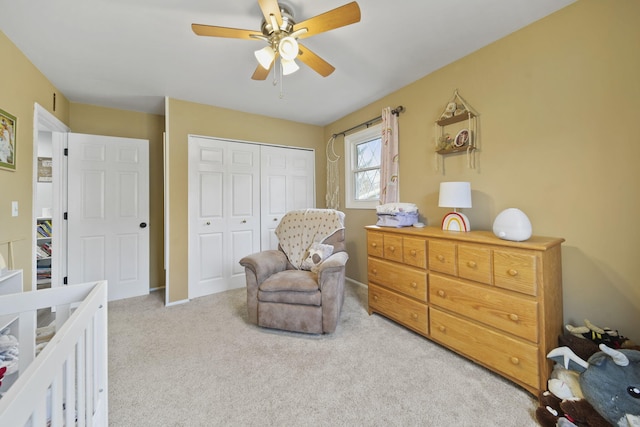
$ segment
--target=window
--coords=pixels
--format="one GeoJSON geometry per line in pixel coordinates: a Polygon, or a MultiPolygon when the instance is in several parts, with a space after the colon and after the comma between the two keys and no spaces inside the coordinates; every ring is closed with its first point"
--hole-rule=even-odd
{"type": "Polygon", "coordinates": [[[346,208],[373,209],[379,204],[380,194],[381,140],[381,123],[345,137],[345,168],[346,208]]]}

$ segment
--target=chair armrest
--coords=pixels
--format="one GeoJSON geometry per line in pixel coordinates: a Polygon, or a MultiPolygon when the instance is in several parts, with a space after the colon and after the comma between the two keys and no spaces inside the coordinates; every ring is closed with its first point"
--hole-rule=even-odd
{"type": "Polygon", "coordinates": [[[333,254],[325,260],[319,265],[317,269],[318,279],[321,284],[323,281],[323,276],[331,273],[340,271],[344,269],[347,261],[349,257],[347,252],[342,251],[333,254]]]}
{"type": "Polygon", "coordinates": [[[243,257],[239,262],[243,267],[252,271],[256,277],[257,283],[258,285],[275,273],[286,270],[288,261],[286,255],[282,252],[278,250],[267,250],[243,257]]]}

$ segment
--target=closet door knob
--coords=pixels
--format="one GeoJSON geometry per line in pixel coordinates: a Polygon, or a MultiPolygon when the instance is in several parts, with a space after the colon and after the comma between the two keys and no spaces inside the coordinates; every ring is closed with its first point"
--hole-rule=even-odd
{"type": "Polygon", "coordinates": [[[148,225],[144,222],[140,223],[139,227],[142,228],[146,228],[147,226],[148,225]]]}

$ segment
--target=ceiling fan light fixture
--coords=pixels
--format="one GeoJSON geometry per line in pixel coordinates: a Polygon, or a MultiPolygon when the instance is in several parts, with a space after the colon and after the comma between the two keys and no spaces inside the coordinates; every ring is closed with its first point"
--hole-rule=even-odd
{"type": "Polygon", "coordinates": [[[270,67],[275,57],[275,53],[274,49],[270,46],[266,46],[261,49],[254,52],[256,58],[259,63],[264,69],[268,70],[270,67]]]}
{"type": "Polygon", "coordinates": [[[282,66],[282,74],[285,75],[289,75],[299,70],[299,67],[295,61],[296,60],[289,60],[282,58],[281,62],[282,66]]]}
{"type": "Polygon", "coordinates": [[[279,43],[278,49],[279,53],[284,60],[293,61],[297,56],[299,51],[299,47],[297,42],[294,38],[290,36],[286,36],[281,39],[279,43]]]}

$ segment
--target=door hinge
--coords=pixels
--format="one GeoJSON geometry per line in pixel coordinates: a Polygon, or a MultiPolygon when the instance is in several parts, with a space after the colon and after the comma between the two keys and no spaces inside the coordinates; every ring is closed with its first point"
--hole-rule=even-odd
{"type": "Polygon", "coordinates": [[[68,213],[66,212],[64,212],[63,217],[64,220],[68,220],[68,213]]]}
{"type": "Polygon", "coordinates": [[[66,285],[68,284],[68,277],[65,276],[63,279],[63,284],[66,285]]]}
{"type": "Polygon", "coordinates": [[[63,151],[64,156],[68,156],[68,148],[64,148],[64,153],[63,151]]]}

